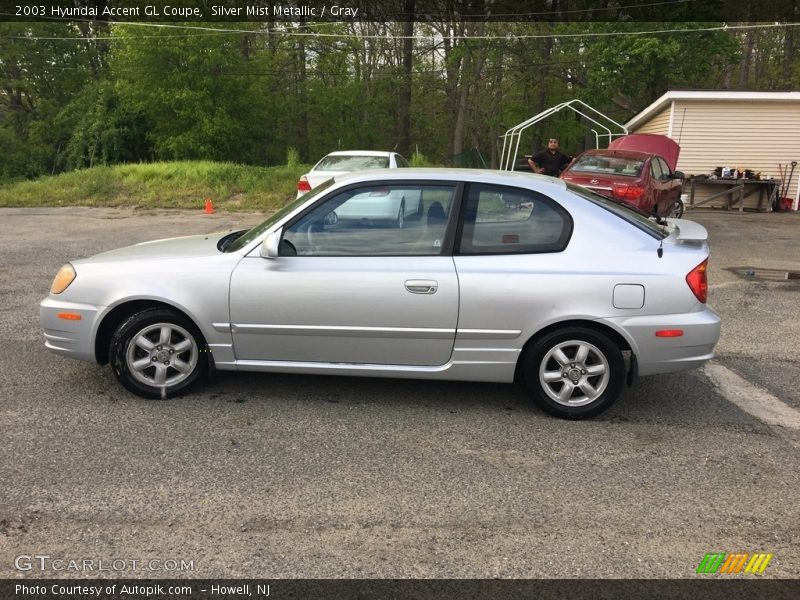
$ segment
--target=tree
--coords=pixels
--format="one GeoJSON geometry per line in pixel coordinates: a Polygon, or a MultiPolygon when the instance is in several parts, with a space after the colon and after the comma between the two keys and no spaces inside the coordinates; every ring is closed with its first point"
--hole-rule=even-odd
{"type": "MultiPolygon", "coordinates": [[[[131,111],[141,116],[148,125],[148,140],[152,145],[155,157],[161,159],[190,159],[235,160],[257,163],[264,155],[252,133],[253,128],[260,125],[262,103],[252,76],[258,75],[259,64],[248,45],[243,45],[241,32],[213,36],[198,34],[175,38],[171,29],[148,30],[147,39],[137,39],[135,27],[119,25],[112,28],[115,38],[111,56],[111,68],[117,92],[131,111]]],[[[253,30],[257,24],[248,24],[253,30]]]]}
{"type": "Polygon", "coordinates": [[[80,91],[88,75],[90,53],[75,27],[68,23],[29,24],[25,23],[0,23],[0,153],[4,158],[0,163],[0,178],[31,177],[59,171],[62,153],[72,131],[72,123],[56,123],[56,117],[64,105],[80,91]]]}

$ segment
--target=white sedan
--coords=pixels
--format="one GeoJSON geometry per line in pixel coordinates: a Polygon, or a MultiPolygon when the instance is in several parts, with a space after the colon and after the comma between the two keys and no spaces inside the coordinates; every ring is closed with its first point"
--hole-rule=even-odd
{"type": "Polygon", "coordinates": [[[405,158],[399,154],[394,152],[353,150],[351,151],[338,151],[328,154],[312,167],[311,171],[300,177],[297,186],[297,198],[317,187],[321,183],[342,174],[349,172],[365,170],[391,168],[406,168],[410,166],[405,158]]]}

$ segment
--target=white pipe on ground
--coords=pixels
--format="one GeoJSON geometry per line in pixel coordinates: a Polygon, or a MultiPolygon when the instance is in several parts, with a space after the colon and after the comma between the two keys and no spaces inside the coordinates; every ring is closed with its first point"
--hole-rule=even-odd
{"type": "Polygon", "coordinates": [[[792,205],[792,210],[797,212],[798,208],[798,204],[800,204],[800,174],[798,174],[798,182],[797,184],[795,196],[792,205]]]}

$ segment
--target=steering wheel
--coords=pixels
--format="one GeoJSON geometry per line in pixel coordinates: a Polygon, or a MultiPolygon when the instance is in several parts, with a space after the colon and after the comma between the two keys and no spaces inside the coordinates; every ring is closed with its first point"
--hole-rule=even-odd
{"type": "Polygon", "coordinates": [[[320,231],[319,225],[311,220],[306,227],[305,231],[309,254],[319,254],[319,247],[315,244],[314,233],[320,231]]]}

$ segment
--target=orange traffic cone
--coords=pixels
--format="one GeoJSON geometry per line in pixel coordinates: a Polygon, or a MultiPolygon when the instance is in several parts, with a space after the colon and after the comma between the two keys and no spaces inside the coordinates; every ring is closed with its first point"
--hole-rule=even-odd
{"type": "Polygon", "coordinates": [[[211,198],[206,198],[205,201],[204,213],[207,214],[212,214],[215,212],[211,198]]]}

